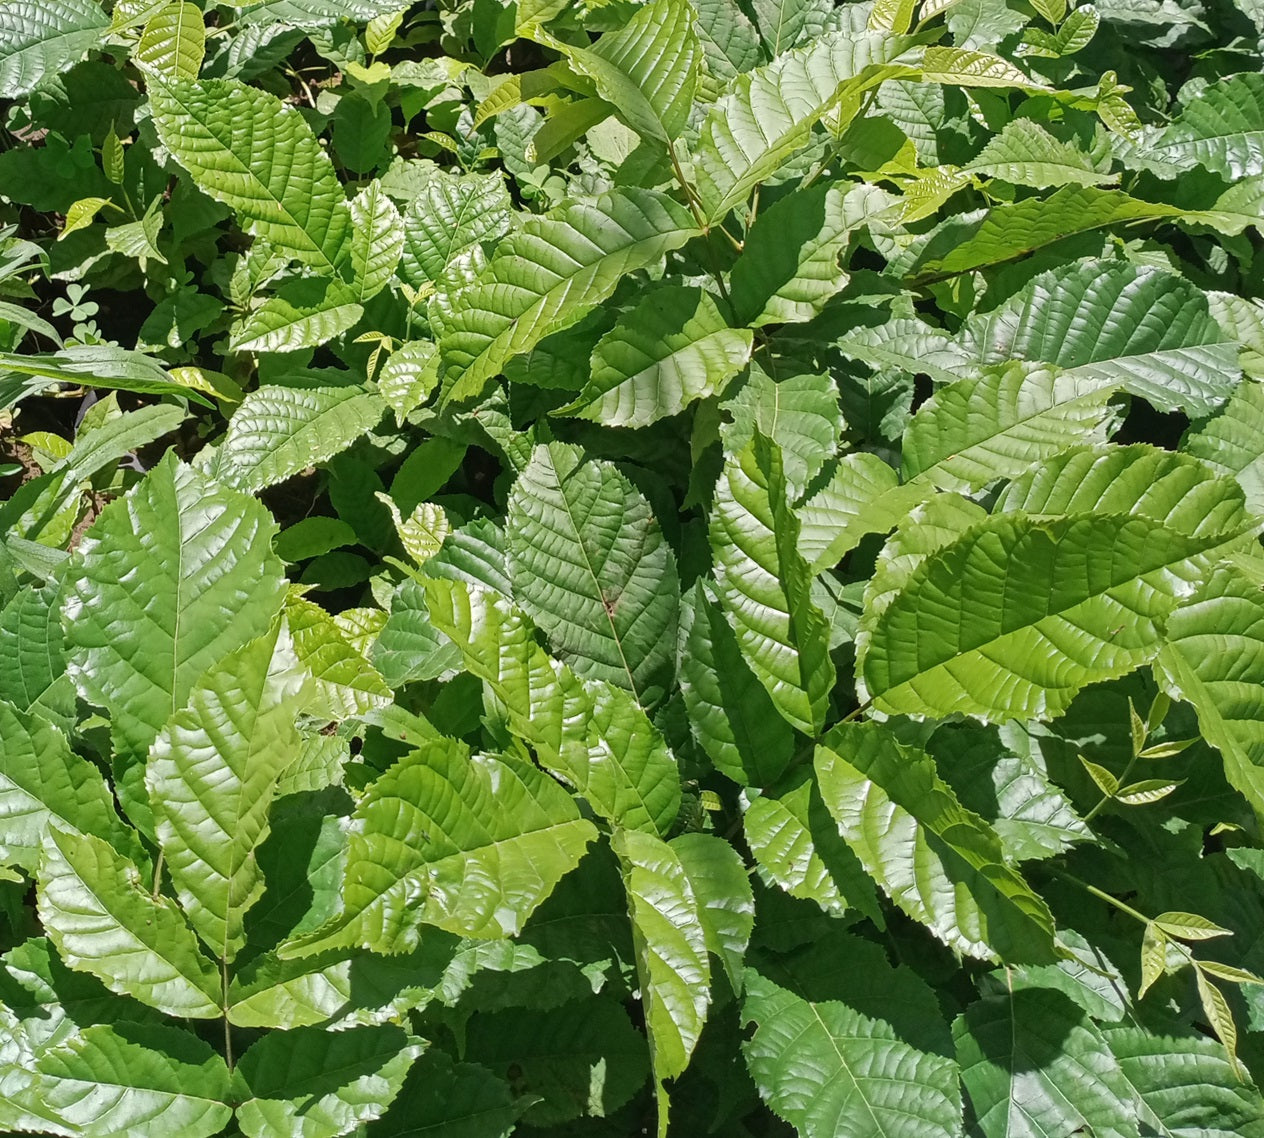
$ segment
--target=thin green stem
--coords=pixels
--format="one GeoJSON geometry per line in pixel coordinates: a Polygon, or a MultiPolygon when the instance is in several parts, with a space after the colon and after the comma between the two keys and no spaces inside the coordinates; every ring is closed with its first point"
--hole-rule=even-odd
{"type": "Polygon", "coordinates": [[[160,894],[162,874],[164,865],[164,853],[162,849],[159,849],[155,862],[152,888],[151,893],[153,899],[157,900],[160,894]]]}
{"type": "MultiPolygon", "coordinates": [[[[1102,799],[1092,808],[1085,815],[1083,820],[1087,823],[1091,821],[1106,805],[1115,800],[1114,795],[1103,795],[1102,799]]],[[[1130,760],[1119,777],[1118,782],[1119,787],[1126,785],[1129,776],[1137,760],[1135,755],[1130,760]]]]}
{"type": "Polygon", "coordinates": [[[1136,909],[1101,889],[1087,882],[1064,870],[1050,867],[1049,872],[1054,876],[1077,886],[1085,891],[1145,925],[1149,925],[1150,919],[1136,909]]]}
{"type": "Polygon", "coordinates": [[[229,1017],[229,979],[227,957],[220,957],[221,972],[223,1023],[225,1059],[228,1068],[231,1072],[235,1065],[231,1028],[229,1017]]]}

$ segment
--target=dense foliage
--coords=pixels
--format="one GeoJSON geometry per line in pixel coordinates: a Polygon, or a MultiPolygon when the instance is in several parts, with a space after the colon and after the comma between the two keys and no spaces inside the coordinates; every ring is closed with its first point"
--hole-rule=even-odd
{"type": "Polygon", "coordinates": [[[2,0],[0,203],[0,910],[0,1130],[63,1135],[670,1136],[1248,1138],[1264,1136],[1264,869],[1264,302],[1264,54],[1259,0],[924,0],[445,0],[399,8],[403,0],[2,0]]]}

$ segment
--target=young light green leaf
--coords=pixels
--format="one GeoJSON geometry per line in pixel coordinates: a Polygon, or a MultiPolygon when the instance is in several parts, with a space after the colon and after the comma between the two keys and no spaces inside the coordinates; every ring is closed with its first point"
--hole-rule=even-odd
{"type": "Polygon", "coordinates": [[[961,1132],[961,1098],[956,1065],[951,1059],[911,1047],[886,1021],[871,1018],[838,1001],[808,1002],[748,969],[742,1011],[744,1023],[758,1025],[754,1035],[741,1046],[761,1097],[805,1138],[922,1138],[929,1135],[957,1137],[961,1132]]]}
{"type": "Polygon", "coordinates": [[[270,548],[277,527],[263,506],[248,496],[220,485],[179,462],[171,452],[136,487],[106,509],[82,541],[67,573],[63,611],[69,671],[82,697],[109,710],[116,750],[121,760],[142,757],[174,711],[182,707],[202,674],[226,655],[265,632],[283,597],[282,565],[270,548]]]}
{"type": "Polygon", "coordinates": [[[687,832],[678,836],[669,843],[684,872],[698,905],[698,917],[708,951],[722,963],[734,992],[740,991],[744,955],[754,927],[755,909],[748,871],[734,848],[726,841],[714,835],[687,832]]]}
{"type": "Polygon", "coordinates": [[[697,287],[670,286],[657,287],[600,339],[593,350],[591,377],[575,401],[558,410],[557,415],[573,415],[609,426],[639,428],[677,414],[696,401],[718,393],[748,363],[755,336],[749,329],[730,327],[713,296],[697,287]]]}
{"type": "Polygon", "coordinates": [[[797,547],[799,524],[789,507],[779,448],[758,431],[752,442],[727,461],[716,492],[709,533],[716,568],[717,594],[733,628],[746,662],[767,691],[780,714],[797,729],[814,736],[823,723],[836,673],[829,655],[829,630],[823,615],[810,598],[810,572],[797,547]]]}
{"type": "Polygon", "coordinates": [[[176,0],[157,12],[148,20],[132,57],[146,69],[164,80],[178,79],[195,80],[204,58],[206,33],[201,8],[184,0],[176,0]]]}
{"type": "Polygon", "coordinates": [[[221,980],[218,968],[200,951],[196,937],[168,901],[154,897],[141,882],[135,865],[101,838],[54,829],[49,831],[38,873],[37,907],[40,921],[64,962],[73,968],[92,973],[113,991],[133,997],[172,1016],[201,1019],[220,1016],[221,980]]]}
{"type": "Polygon", "coordinates": [[[845,838],[870,875],[907,914],[927,926],[946,944],[973,957],[1044,964],[1053,958],[1053,918],[1044,902],[1005,860],[999,837],[982,819],[962,807],[948,786],[940,780],[929,755],[897,742],[887,726],[870,721],[862,725],[840,724],[831,731],[827,744],[817,748],[815,764],[822,796],[845,838]]]}
{"type": "Polygon", "coordinates": [[[307,714],[327,720],[341,720],[364,715],[372,709],[385,706],[392,701],[392,694],[381,675],[349,641],[330,615],[313,602],[292,595],[287,597],[284,613],[296,662],[307,675],[310,690],[302,702],[303,709],[307,714]]]}
{"type": "Polygon", "coordinates": [[[154,123],[161,141],[205,193],[233,209],[245,228],[296,259],[334,276],[350,231],[350,214],[331,162],[298,110],[266,92],[231,79],[196,80],[177,79],[151,83],[150,96],[154,123]]]}
{"type": "Polygon", "coordinates": [[[46,1104],[82,1133],[125,1134],[141,1138],[165,1138],[176,1133],[189,1138],[206,1138],[221,1133],[232,1117],[231,1075],[223,1059],[192,1033],[172,1027],[124,1023],[90,1025],[39,1057],[38,1068],[46,1104]]]}
{"type": "Polygon", "coordinates": [[[680,588],[674,558],[648,502],[614,466],[595,460],[584,461],[578,448],[556,443],[538,447],[510,493],[507,511],[508,562],[515,600],[545,633],[562,659],[578,674],[627,688],[642,706],[651,707],[665,695],[673,677],[680,588]]]}
{"type": "Polygon", "coordinates": [[[451,399],[459,401],[478,396],[511,356],[528,351],[547,335],[569,327],[609,296],[625,274],[654,263],[697,233],[686,210],[671,199],[654,191],[627,188],[602,195],[591,202],[565,204],[552,214],[530,219],[498,245],[485,270],[472,285],[453,295],[451,316],[444,319],[440,345],[451,399]]]}
{"type": "Polygon", "coordinates": [[[320,387],[309,388],[266,385],[248,394],[230,420],[228,431],[215,453],[211,472],[221,481],[240,490],[255,491],[285,480],[308,466],[331,459],[379,422],[385,409],[380,395],[358,386],[320,387]]]}

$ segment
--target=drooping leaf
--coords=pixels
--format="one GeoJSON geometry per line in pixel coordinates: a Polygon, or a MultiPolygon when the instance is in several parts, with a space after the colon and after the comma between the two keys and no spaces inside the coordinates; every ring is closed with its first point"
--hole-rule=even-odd
{"type": "Polygon", "coordinates": [[[550,659],[535,642],[531,625],[506,599],[480,586],[447,579],[425,582],[432,621],[461,649],[467,669],[486,682],[505,707],[512,731],[535,749],[539,762],[574,785],[599,814],[623,826],[665,835],[676,820],[681,794],[678,767],[661,734],[627,692],[598,681],[580,681],[568,668],[550,659]]]}
{"type": "Polygon", "coordinates": [[[702,1031],[710,1001],[710,966],[701,908],[680,853],[671,845],[649,834],[623,830],[615,832],[611,843],[621,862],[628,896],[646,1026],[659,1103],[659,1136],[666,1138],[670,1102],[663,1082],[683,1073],[702,1031]]]}
{"type": "Polygon", "coordinates": [[[224,658],[191,689],[186,707],[171,718],[150,749],[145,780],[156,823],[156,832],[175,891],[191,923],[215,956],[230,962],[245,943],[243,918],[265,888],[255,854],[268,832],[268,816],[280,774],[298,755],[301,740],[295,723],[304,679],[289,638],[279,627],[224,658]]]}
{"type": "Polygon", "coordinates": [[[975,1002],[954,1024],[954,1035],[964,1083],[984,1136],[1012,1135],[1018,1129],[1033,1135],[1072,1134],[1086,1129],[1105,1138],[1126,1138],[1137,1133],[1125,1078],[1103,1035],[1082,1010],[1061,993],[1037,987],[975,1002]]]}
{"type": "Polygon", "coordinates": [[[679,413],[696,400],[718,393],[747,364],[753,344],[753,333],[748,329],[730,327],[713,297],[698,287],[668,286],[655,289],[601,338],[593,350],[591,378],[574,402],[559,410],[558,414],[571,414],[609,426],[638,428],[679,413]]]}
{"type": "Polygon", "coordinates": [[[60,72],[98,43],[110,21],[99,5],[89,0],[16,0],[0,7],[0,97],[11,99],[28,94],[48,75],[60,72]]]}
{"type": "Polygon", "coordinates": [[[42,924],[62,959],[73,968],[92,973],[113,991],[133,997],[172,1016],[203,1019],[219,1017],[222,996],[220,970],[201,952],[194,934],[170,903],[154,896],[140,881],[136,866],[99,837],[54,829],[49,831],[38,873],[38,912],[42,924]]]}
{"type": "Polygon", "coordinates": [[[334,275],[350,230],[350,214],[330,161],[299,112],[264,91],[231,79],[196,80],[178,79],[151,83],[150,98],[160,140],[205,193],[233,209],[245,228],[296,259],[334,275]]]}
{"type": "Polygon", "coordinates": [[[122,1134],[159,1138],[175,1133],[202,1138],[221,1133],[232,1117],[230,1071],[221,1057],[206,1043],[186,1031],[174,1027],[126,1023],[90,1025],[40,1057],[38,1067],[46,1103],[72,1125],[82,1128],[79,1132],[122,1134]]]}
{"type": "Polygon", "coordinates": [[[440,344],[447,382],[453,383],[449,398],[459,400],[478,396],[511,356],[528,351],[547,335],[569,327],[612,293],[623,275],[654,263],[697,233],[686,210],[668,197],[651,191],[627,188],[601,196],[593,202],[564,205],[552,214],[531,219],[501,242],[477,281],[453,296],[451,315],[444,320],[440,344]]]}
{"type": "Polygon", "coordinates": [[[1053,958],[1053,921],[1046,904],[1006,862],[1000,841],[982,819],[964,809],[938,776],[928,754],[898,743],[885,725],[873,723],[839,725],[830,732],[828,746],[817,747],[816,768],[822,797],[838,823],[841,833],[866,869],[901,908],[957,950],[979,958],[1044,963],[1053,958]]]}
{"type": "Polygon", "coordinates": [[[917,1138],[930,1134],[952,1136],[961,1134],[961,1103],[956,1065],[949,1059],[916,1049],[899,1038],[891,1026],[836,1001],[808,1002],[748,969],[742,1019],[757,1026],[754,1035],[742,1045],[747,1064],[763,1099],[807,1138],[917,1138]]]}
{"type": "Polygon", "coordinates": [[[753,441],[727,462],[717,488],[709,536],[716,563],[717,595],[733,627],[746,662],[767,691],[781,715],[796,728],[812,736],[822,724],[835,676],[828,650],[828,625],[809,595],[810,573],[797,547],[798,523],[789,507],[779,449],[760,432],[753,441]]]}
{"type": "Polygon", "coordinates": [[[107,507],[81,543],[67,573],[63,611],[69,672],[83,697],[109,710],[116,751],[123,757],[142,757],[174,710],[184,706],[197,680],[211,665],[266,630],[282,599],[281,564],[269,545],[276,528],[265,508],[248,496],[218,484],[179,463],[170,453],[126,496],[107,507]]]}
{"type": "Polygon", "coordinates": [[[508,562],[515,599],[548,637],[560,656],[580,675],[603,680],[627,689],[645,707],[660,701],[672,680],[679,600],[679,586],[674,556],[647,501],[614,466],[595,460],[583,461],[579,449],[556,443],[538,447],[510,493],[507,512],[508,562]]]}
{"type": "Polygon", "coordinates": [[[919,566],[876,621],[873,638],[861,655],[858,671],[879,707],[891,713],[946,715],[958,712],[998,721],[1018,717],[1053,718],[1065,710],[1076,693],[1089,683],[1122,675],[1151,660],[1159,649],[1160,623],[1202,571],[1202,554],[1223,544],[1218,535],[1195,538],[1142,518],[1110,515],[1080,515],[1040,521],[1001,515],[973,528],[919,566]]]}
{"type": "Polygon", "coordinates": [[[384,1025],[333,1032],[310,1028],[268,1033],[242,1055],[235,1073],[252,1094],[237,1109],[237,1121],[247,1138],[261,1138],[281,1133],[301,1138],[336,1138],[383,1114],[398,1093],[413,1062],[425,1046],[397,1026],[384,1025]]]}
{"type": "Polygon", "coordinates": [[[254,491],[275,484],[316,463],[323,462],[336,455],[380,421],[385,407],[379,394],[354,386],[304,388],[268,385],[248,394],[230,420],[228,432],[215,452],[212,473],[223,483],[241,490],[254,491]]]}

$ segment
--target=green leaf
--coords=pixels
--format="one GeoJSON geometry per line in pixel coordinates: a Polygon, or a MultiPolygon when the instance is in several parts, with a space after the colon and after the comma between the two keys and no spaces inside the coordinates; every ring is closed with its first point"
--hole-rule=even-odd
{"type": "Polygon", "coordinates": [[[727,453],[736,454],[749,445],[757,432],[762,433],[780,449],[787,494],[792,501],[797,499],[836,450],[844,426],[837,390],[831,377],[823,374],[799,374],[774,380],[757,364],[752,366],[746,383],[720,407],[732,417],[732,423],[721,426],[721,434],[727,453]]]}
{"type": "Polygon", "coordinates": [[[1213,568],[1196,590],[1168,617],[1165,641],[1154,664],[1156,678],[1164,690],[1175,699],[1186,699],[1195,707],[1202,736],[1221,752],[1228,781],[1245,796],[1257,812],[1264,812],[1264,645],[1264,570],[1254,559],[1239,558],[1213,568]]]}
{"type": "Polygon", "coordinates": [[[852,231],[891,205],[889,196],[874,187],[847,184],[823,184],[791,194],[762,212],[744,240],[742,254],[733,267],[730,284],[731,301],[739,323],[759,327],[772,323],[802,322],[812,319],[847,282],[847,274],[839,268],[839,258],[851,239],[852,231]]]}
{"type": "Polygon", "coordinates": [[[395,413],[397,426],[402,426],[405,419],[412,411],[426,402],[439,382],[439,359],[437,346],[433,340],[415,340],[406,342],[389,356],[378,377],[379,391],[388,405],[395,413]]]}
{"type": "Polygon", "coordinates": [[[829,0],[752,0],[751,6],[761,37],[770,56],[775,57],[819,35],[829,26],[832,6],[829,0]]]}
{"type": "MultiPolygon", "coordinates": [[[[720,81],[730,80],[741,72],[749,70],[761,62],[760,40],[757,32],[747,16],[734,0],[690,0],[694,13],[694,28],[698,35],[706,67],[706,72],[720,81]]],[[[706,82],[705,74],[700,81],[706,82]]]]}
{"type": "Polygon", "coordinates": [[[1104,440],[1118,422],[1119,412],[1110,402],[1117,388],[1110,381],[1063,372],[1049,366],[1013,364],[1008,367],[989,369],[977,378],[962,379],[941,388],[917,410],[905,431],[902,458],[904,480],[918,479],[944,489],[976,490],[999,478],[1011,477],[1079,442],[1104,440]]]}
{"type": "Polygon", "coordinates": [[[352,293],[357,301],[363,302],[378,294],[393,279],[404,247],[405,231],[402,217],[378,181],[374,180],[351,200],[349,207],[352,232],[346,248],[353,277],[352,293]]]}
{"type": "Polygon", "coordinates": [[[976,1002],[956,1022],[953,1029],[961,1075],[983,1134],[989,1138],[1021,1132],[1033,1135],[1069,1135],[1081,1131],[1112,1138],[1126,1138],[1137,1133],[1125,1078],[1103,1035],[1082,1010],[1062,993],[1044,989],[1026,989],[976,1002]]]}
{"type": "Polygon", "coordinates": [[[575,865],[597,833],[560,786],[535,766],[505,757],[468,756],[461,745],[451,740],[438,740],[404,758],[371,785],[356,810],[343,885],[345,912],[329,930],[319,930],[283,953],[292,957],[351,944],[382,953],[399,953],[416,947],[421,922],[465,936],[493,938],[516,935],[529,915],[575,865]]]}
{"type": "Polygon", "coordinates": [[[199,1038],[178,1028],[125,1023],[90,1025],[40,1056],[38,1066],[45,1103],[81,1133],[118,1134],[164,1138],[173,1134],[201,1138],[221,1133],[232,1117],[231,1075],[223,1059],[199,1038]]]}
{"type": "Polygon", "coordinates": [[[1232,182],[1264,173],[1264,75],[1245,73],[1226,77],[1208,85],[1150,145],[1156,157],[1188,167],[1196,163],[1232,182]]]}
{"type": "Polygon", "coordinates": [[[265,632],[282,599],[282,565],[270,548],[276,528],[264,506],[183,466],[169,453],[134,489],[105,509],[79,546],[67,572],[63,613],[69,671],[82,697],[109,710],[116,751],[122,759],[143,756],[172,713],[184,705],[201,675],[226,655],[265,632]]]}
{"type": "Polygon", "coordinates": [[[665,1138],[668,1124],[668,1099],[663,1080],[675,1078],[684,1071],[701,1034],[710,1001],[710,963],[700,907],[687,872],[675,847],[643,832],[617,830],[611,843],[621,862],[629,901],[642,1002],[659,1102],[659,1136],[665,1138]]]}
{"type": "Polygon", "coordinates": [[[710,526],[710,542],[716,565],[717,593],[748,665],[767,691],[780,714],[797,729],[814,736],[823,723],[836,674],[828,650],[829,628],[810,596],[810,573],[797,546],[799,525],[787,502],[780,450],[760,432],[749,445],[727,461],[717,489],[710,526]]]}
{"type": "Polygon", "coordinates": [[[305,388],[267,385],[248,394],[230,420],[228,432],[214,453],[212,473],[223,482],[240,490],[255,491],[285,480],[312,464],[324,462],[341,452],[379,422],[385,409],[380,395],[357,386],[321,387],[305,388]]]}
{"type": "Polygon", "coordinates": [[[1225,406],[1219,413],[1188,432],[1181,448],[1216,469],[1232,475],[1242,487],[1252,510],[1258,514],[1264,510],[1264,449],[1259,442],[1264,425],[1264,384],[1245,379],[1233,393],[1225,406]]]}
{"type": "Polygon", "coordinates": [[[285,352],[322,346],[354,326],[363,315],[363,308],[355,299],[355,291],[339,282],[302,280],[269,298],[246,315],[233,331],[230,344],[234,351],[262,353],[285,352]]]}
{"type": "Polygon", "coordinates": [[[425,1046],[396,1026],[383,1025],[333,1032],[312,1028],[267,1034],[242,1055],[235,1073],[253,1095],[237,1108],[237,1121],[247,1138],[265,1138],[282,1133],[299,1138],[336,1138],[383,1114],[396,1097],[411,1066],[425,1046]]]}
{"type": "Polygon", "coordinates": [[[61,590],[58,584],[50,583],[39,588],[28,586],[19,591],[0,611],[0,657],[8,663],[0,672],[0,699],[9,701],[20,710],[30,709],[65,672],[63,637],[59,615],[61,590]]]}
{"type": "Polygon", "coordinates": [[[1056,138],[1032,119],[1019,118],[1011,121],[963,169],[968,172],[1001,179],[1011,183],[1043,189],[1063,185],[1091,186],[1115,182],[1117,178],[1099,158],[1056,138]]]}
{"type": "Polygon", "coordinates": [[[511,731],[534,749],[541,764],[574,785],[600,815],[629,828],[664,835],[675,822],[681,804],[678,767],[661,734],[626,691],[597,681],[580,681],[568,668],[550,659],[535,641],[532,625],[504,598],[482,587],[455,580],[429,580],[425,582],[432,620],[462,651],[467,669],[486,682],[505,708],[511,731]]]}
{"type": "Polygon", "coordinates": [[[453,296],[451,316],[444,319],[440,343],[451,400],[477,397],[510,357],[529,350],[547,335],[570,326],[613,293],[623,276],[656,262],[697,234],[687,211],[671,199],[654,191],[626,188],[585,203],[568,203],[549,215],[530,219],[500,243],[478,280],[453,296]]]}
{"type": "Polygon", "coordinates": [[[285,616],[292,642],[292,650],[314,689],[304,702],[303,709],[307,714],[327,720],[341,720],[364,715],[373,709],[385,706],[392,702],[392,694],[384,679],[368,661],[347,639],[343,631],[330,615],[313,602],[291,595],[286,601],[285,616]]]}
{"type": "Polygon", "coordinates": [[[959,539],[921,564],[876,621],[872,640],[860,651],[858,671],[877,706],[886,712],[941,716],[959,712],[997,721],[1019,717],[1056,718],[1085,685],[1122,675],[1150,661],[1159,650],[1161,622],[1204,569],[1201,554],[1222,544],[1219,536],[1194,538],[1141,518],[1086,514],[1040,521],[1013,515],[996,517],[965,532],[959,539]]]}
{"type": "Polygon", "coordinates": [[[56,74],[80,58],[84,52],[98,45],[110,21],[99,5],[91,0],[13,0],[0,6],[0,97],[11,99],[28,94],[47,76],[56,74]]]}
{"type": "Polygon", "coordinates": [[[154,14],[147,22],[132,57],[147,70],[164,80],[180,79],[193,80],[197,77],[204,56],[206,35],[202,12],[195,4],[177,0],[154,14]]]}
{"type": "Polygon", "coordinates": [[[512,205],[502,177],[489,175],[454,176],[440,171],[429,177],[404,214],[405,241],[398,273],[406,283],[418,287],[428,282],[439,282],[455,258],[476,245],[495,242],[507,232],[511,224],[512,205]]]}
{"type": "Polygon", "coordinates": [[[278,628],[224,658],[192,688],[185,708],[174,715],[150,748],[145,778],[160,843],[174,889],[192,925],[215,956],[230,962],[245,944],[244,915],[263,893],[264,883],[255,852],[268,834],[268,816],[280,774],[298,755],[301,740],[295,723],[304,679],[288,635],[278,628]]]}
{"type": "Polygon", "coordinates": [[[545,633],[561,657],[581,676],[603,680],[627,689],[645,707],[662,699],[673,677],[680,589],[674,556],[647,501],[614,466],[597,460],[582,461],[580,449],[556,443],[535,448],[531,462],[515,482],[507,507],[508,564],[516,601],[545,633]]]}
{"type": "Polygon", "coordinates": [[[588,419],[606,426],[640,428],[678,413],[696,401],[718,393],[747,363],[754,342],[751,330],[730,327],[713,296],[697,287],[668,285],[652,290],[636,307],[623,315],[593,348],[591,377],[576,400],[555,413],[588,419]]]}
{"type": "Polygon", "coordinates": [[[461,657],[457,647],[447,640],[431,621],[428,613],[425,589],[415,581],[407,581],[395,593],[391,602],[391,612],[380,632],[372,649],[372,660],[388,684],[397,689],[407,683],[437,679],[445,673],[460,666],[461,657]]]}
{"type": "Polygon", "coordinates": [[[794,737],[792,728],[777,712],[772,700],[742,656],[734,632],[701,580],[686,597],[681,611],[680,684],[692,734],[720,772],[741,785],[766,786],[776,781],[793,757],[794,737]]]}
{"type": "Polygon", "coordinates": [[[37,907],[40,921],[63,961],[72,968],[92,973],[113,991],[133,997],[172,1016],[201,1019],[220,1016],[221,978],[217,967],[201,953],[194,934],[166,899],[155,898],[141,882],[135,865],[98,836],[61,831],[53,827],[48,834],[38,875],[37,907]]]}
{"type": "Polygon", "coordinates": [[[1117,386],[1142,397],[1161,410],[1185,409],[1192,415],[1207,415],[1230,395],[1240,376],[1236,349],[1210,313],[1206,296],[1188,281],[1159,269],[1120,262],[1092,260],[1041,274],[1005,304],[969,324],[970,341],[983,364],[1013,359],[1040,360],[1071,370],[1074,376],[1117,386]]]}
{"type": "Polygon", "coordinates": [[[1200,1138],[1257,1138],[1264,1133],[1264,1102],[1255,1086],[1234,1069],[1223,1049],[1214,1040],[1178,1026],[1142,1023],[1107,1027],[1103,1033],[1127,1080],[1140,1121],[1164,1135],[1196,1135],[1200,1138]]]}
{"type": "Polygon", "coordinates": [[[740,990],[744,955],[753,930],[755,917],[754,901],[748,872],[739,854],[728,842],[718,836],[699,833],[688,833],[677,836],[670,843],[698,904],[698,915],[707,949],[722,964],[734,991],[740,990]]]}
{"type": "Polygon", "coordinates": [[[928,926],[943,942],[968,955],[1011,962],[1047,963],[1053,956],[1053,920],[1045,903],[1006,862],[998,836],[981,818],[964,809],[939,777],[928,754],[897,742],[886,725],[871,722],[862,725],[838,724],[815,754],[822,798],[837,821],[843,837],[884,891],[910,916],[928,926]]]}
{"type": "Polygon", "coordinates": [[[298,111],[266,92],[231,79],[195,80],[178,79],[151,83],[150,92],[154,123],[161,141],[205,193],[233,209],[247,230],[300,261],[334,275],[351,228],[350,214],[329,158],[298,111]]]}
{"type": "Polygon", "coordinates": [[[31,873],[38,867],[42,847],[51,827],[108,837],[121,848],[128,848],[128,837],[114,811],[111,793],[99,771],[91,763],[72,752],[63,734],[37,715],[27,715],[0,699],[0,865],[21,867],[31,873]]]}
{"type": "Polygon", "coordinates": [[[413,1065],[388,1120],[370,1125],[368,1132],[371,1137],[412,1138],[509,1138],[521,1110],[515,1103],[508,1086],[484,1067],[469,1063],[455,1063],[443,1052],[431,1047],[413,1065]]]}
{"type": "Polygon", "coordinates": [[[805,775],[794,779],[790,786],[760,795],[748,804],[743,819],[744,833],[762,879],[783,889],[793,897],[814,901],[829,915],[842,918],[850,909],[859,910],[880,925],[883,921],[872,882],[848,845],[843,841],[814,781],[805,775]]]}
{"type": "Polygon", "coordinates": [[[638,8],[623,26],[602,36],[592,48],[575,48],[547,36],[545,42],[563,52],[575,71],[591,80],[598,96],[614,106],[615,112],[639,135],[668,144],[682,132],[693,102],[702,50],[692,22],[692,10],[687,0],[652,0],[638,8]]]}
{"type": "Polygon", "coordinates": [[[742,1013],[744,1024],[757,1024],[754,1035],[741,1045],[751,1074],[764,1101],[806,1138],[921,1138],[928,1135],[955,1136],[961,1134],[961,1104],[956,1065],[948,1058],[918,1050],[901,1039],[889,1024],[834,1001],[808,1002],[748,969],[742,1013]]]}
{"type": "Polygon", "coordinates": [[[744,201],[757,184],[773,178],[788,159],[809,144],[814,125],[831,111],[890,77],[916,74],[911,66],[893,63],[915,43],[911,39],[878,33],[854,36],[831,32],[805,47],[785,54],[767,66],[738,76],[731,90],[708,111],[694,155],[697,189],[707,222],[715,223],[744,201]]]}

